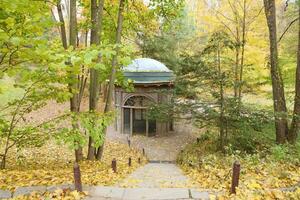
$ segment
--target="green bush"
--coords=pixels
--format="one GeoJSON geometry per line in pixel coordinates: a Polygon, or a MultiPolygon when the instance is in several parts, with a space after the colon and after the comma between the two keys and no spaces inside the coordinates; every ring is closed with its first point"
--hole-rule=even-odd
{"type": "Polygon", "coordinates": [[[274,145],[270,148],[269,157],[269,158],[274,160],[277,161],[283,161],[296,164],[300,164],[300,143],[299,141],[294,145],[287,144],[281,145],[274,145]]]}
{"type": "Polygon", "coordinates": [[[277,161],[279,161],[283,160],[287,157],[288,153],[288,151],[289,151],[287,146],[283,145],[276,145],[272,147],[271,147],[270,151],[271,155],[271,159],[272,158],[277,161]]]}
{"type": "Polygon", "coordinates": [[[230,144],[232,150],[235,151],[239,151],[251,154],[256,153],[256,148],[259,144],[259,143],[253,135],[249,132],[242,132],[235,134],[231,137],[230,138],[229,144],[230,144]]]}

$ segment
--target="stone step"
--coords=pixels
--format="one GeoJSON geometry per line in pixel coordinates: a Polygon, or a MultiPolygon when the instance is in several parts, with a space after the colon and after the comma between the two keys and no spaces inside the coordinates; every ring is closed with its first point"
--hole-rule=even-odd
{"type": "Polygon", "coordinates": [[[155,163],[168,164],[176,164],[176,161],[168,160],[150,160],[147,162],[151,163],[155,163]]]}
{"type": "Polygon", "coordinates": [[[127,200],[162,200],[185,199],[198,199],[209,200],[209,192],[204,192],[198,191],[194,189],[184,188],[128,188],[112,187],[94,186],[89,191],[89,196],[85,200],[104,199],[127,200]]]}

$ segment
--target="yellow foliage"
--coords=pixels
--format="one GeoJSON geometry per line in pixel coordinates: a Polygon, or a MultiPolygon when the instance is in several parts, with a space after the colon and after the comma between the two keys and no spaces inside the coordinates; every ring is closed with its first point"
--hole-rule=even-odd
{"type": "MultiPolygon", "coordinates": [[[[10,157],[9,168],[0,171],[0,189],[9,190],[13,191],[18,187],[24,186],[47,185],[69,184],[73,182],[73,159],[74,155],[67,149],[62,148],[52,143],[50,143],[40,148],[28,149],[18,153],[27,158],[21,164],[17,164],[15,158],[10,157]]],[[[102,161],[81,161],[80,166],[83,185],[112,185],[132,172],[139,166],[138,162],[138,158],[141,157],[144,164],[147,160],[136,150],[128,148],[128,146],[123,144],[112,142],[106,142],[104,150],[104,156],[102,161]],[[117,161],[117,173],[114,173],[111,168],[111,162],[114,157],[117,161]],[[132,157],[132,166],[128,168],[128,158],[132,157]]]]}
{"type": "Polygon", "coordinates": [[[87,194],[88,193],[68,190],[63,190],[59,189],[55,191],[50,193],[51,192],[46,192],[41,194],[36,192],[34,192],[29,195],[23,195],[13,198],[10,199],[13,200],[49,200],[47,199],[56,200],[79,200],[84,198],[87,194]]]}
{"type": "MultiPolygon", "coordinates": [[[[250,199],[252,200],[257,199],[261,200],[270,199],[300,199],[300,188],[293,192],[284,192],[279,190],[278,188],[284,188],[293,186],[299,183],[300,179],[300,167],[295,164],[293,164],[286,162],[276,162],[267,158],[261,159],[257,157],[255,161],[246,157],[244,158],[232,156],[223,156],[225,155],[215,153],[215,154],[201,156],[201,161],[199,165],[190,166],[189,164],[182,164],[181,166],[183,170],[198,187],[217,191],[222,193],[222,195],[218,195],[218,199],[250,199]],[[241,164],[241,170],[239,184],[236,195],[230,195],[229,193],[231,185],[232,171],[232,164],[237,158],[241,164]]],[[[209,198],[214,199],[213,195],[209,198]]]]}

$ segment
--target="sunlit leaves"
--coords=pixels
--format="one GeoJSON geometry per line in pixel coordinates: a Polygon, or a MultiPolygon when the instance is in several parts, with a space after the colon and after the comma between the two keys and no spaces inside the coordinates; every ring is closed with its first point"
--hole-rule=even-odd
{"type": "Polygon", "coordinates": [[[50,11],[48,5],[43,2],[36,1],[33,3],[29,0],[14,2],[16,1],[9,1],[5,0],[0,3],[1,12],[0,19],[0,35],[1,39],[0,46],[1,59],[0,68],[0,74],[8,71],[16,66],[21,65],[24,67],[23,63],[39,63],[41,59],[38,55],[36,50],[39,45],[47,45],[47,35],[42,36],[42,35],[46,29],[52,27],[52,21],[50,15],[50,11]]]}
{"type": "MultiPolygon", "coordinates": [[[[49,186],[63,184],[73,184],[73,153],[62,145],[58,145],[53,142],[54,141],[48,142],[41,147],[31,148],[25,148],[16,152],[15,150],[9,157],[9,165],[8,169],[0,171],[0,188],[3,189],[14,190],[18,187],[26,186],[47,185],[49,186]]],[[[140,166],[138,163],[139,156],[144,164],[145,160],[140,152],[130,148],[126,145],[113,142],[106,142],[102,161],[84,161],[80,163],[80,165],[83,185],[111,185],[120,180],[140,166]],[[111,162],[114,157],[117,161],[118,167],[118,172],[114,173],[111,168],[111,162]],[[132,166],[128,167],[128,158],[132,157],[132,166]]]]}
{"type": "Polygon", "coordinates": [[[89,136],[93,138],[94,144],[92,145],[97,148],[103,144],[105,137],[105,131],[108,126],[112,121],[114,116],[114,113],[95,113],[88,112],[90,113],[81,113],[80,116],[80,121],[83,127],[87,132],[89,136]]]}
{"type": "MultiPolygon", "coordinates": [[[[208,188],[225,192],[217,197],[221,199],[246,199],[250,198],[261,199],[289,199],[289,197],[299,197],[299,191],[291,192],[283,192],[278,189],[281,188],[291,187],[299,183],[300,177],[300,173],[299,164],[296,158],[298,154],[292,155],[294,163],[287,160],[277,160],[272,156],[265,157],[259,154],[248,155],[250,154],[243,155],[237,153],[230,155],[226,155],[219,153],[214,153],[213,144],[211,140],[206,140],[197,145],[188,145],[185,151],[180,155],[179,160],[184,171],[200,188],[208,188]],[[240,176],[239,187],[237,190],[237,195],[230,195],[229,192],[231,184],[232,172],[232,165],[235,160],[239,160],[241,164],[241,172],[240,176]]],[[[298,198],[290,198],[294,200],[298,198]]]]}
{"type": "Polygon", "coordinates": [[[182,10],[184,6],[184,1],[182,0],[150,0],[149,3],[149,7],[154,10],[155,15],[157,15],[159,19],[161,19],[163,22],[162,27],[166,29],[170,28],[172,20],[173,20],[180,16],[182,10]]]}

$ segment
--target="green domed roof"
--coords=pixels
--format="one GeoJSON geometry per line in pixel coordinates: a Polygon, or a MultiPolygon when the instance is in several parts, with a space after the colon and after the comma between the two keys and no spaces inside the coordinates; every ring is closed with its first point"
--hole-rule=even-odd
{"type": "Polygon", "coordinates": [[[173,81],[174,77],[173,72],[167,68],[164,64],[156,60],[148,58],[140,58],[133,60],[132,63],[127,66],[123,67],[124,75],[126,78],[134,81],[134,83],[149,83],[147,84],[156,83],[170,83],[173,81]]]}

